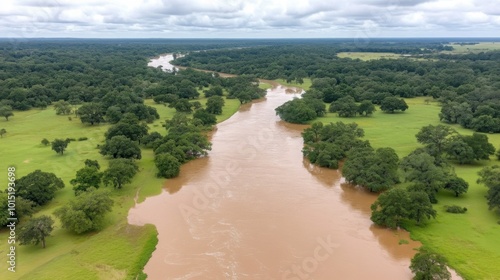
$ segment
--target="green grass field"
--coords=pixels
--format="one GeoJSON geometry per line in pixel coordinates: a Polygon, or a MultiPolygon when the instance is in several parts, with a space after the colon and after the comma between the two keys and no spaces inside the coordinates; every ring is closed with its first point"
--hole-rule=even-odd
{"type": "MultiPolygon", "coordinates": [[[[155,227],[150,225],[143,227],[132,226],[127,223],[128,210],[133,206],[136,194],[139,202],[150,196],[160,193],[165,180],[155,177],[156,170],[153,151],[143,149],[142,158],[139,162],[140,171],[131,184],[126,185],[123,189],[112,191],[115,202],[113,210],[106,218],[106,226],[102,231],[81,235],[74,235],[61,228],[57,218],[52,236],[47,239],[47,246],[44,250],[39,246],[16,246],[17,260],[16,273],[9,272],[6,268],[7,240],[8,232],[4,230],[0,231],[0,260],[4,269],[0,269],[0,279],[135,279],[135,275],[141,272],[157,243],[155,227]]],[[[83,161],[87,159],[97,159],[105,169],[108,162],[98,152],[96,146],[104,141],[104,134],[110,126],[106,124],[94,126],[83,125],[74,115],[71,121],[65,116],[57,116],[50,106],[44,110],[33,110],[22,112],[15,112],[9,121],[0,120],[0,128],[4,128],[8,131],[0,141],[1,160],[0,169],[5,171],[0,180],[2,186],[7,186],[7,166],[16,166],[16,176],[19,178],[37,169],[48,172],[52,172],[64,180],[66,187],[58,192],[54,200],[42,208],[36,215],[51,215],[53,211],[75,196],[69,182],[75,175],[76,171],[84,166],[83,161]],[[44,137],[51,141],[56,138],[78,138],[87,136],[90,140],[71,142],[63,156],[57,154],[48,146],[43,146],[40,142],[44,137]]],[[[149,125],[151,131],[166,133],[162,123],[173,116],[175,109],[156,104],[151,100],[146,100],[146,104],[154,106],[160,114],[160,119],[149,125]]],[[[222,115],[216,117],[219,122],[228,118],[239,109],[238,99],[227,100],[222,115]]],[[[204,105],[207,99],[200,97],[199,101],[204,105]]]]}
{"type": "Polygon", "coordinates": [[[443,51],[443,53],[459,54],[466,53],[474,52],[474,53],[490,51],[495,50],[500,50],[500,42],[480,42],[480,43],[472,45],[461,45],[458,43],[453,43],[449,44],[455,49],[452,51],[443,51]]]}
{"type": "Polygon", "coordinates": [[[383,59],[381,58],[390,59],[397,59],[403,57],[399,54],[386,52],[340,52],[336,55],[340,58],[344,58],[359,59],[365,61],[370,60],[383,59]]]}
{"type": "Polygon", "coordinates": [[[283,79],[277,79],[276,81],[281,84],[285,86],[296,87],[306,90],[310,89],[310,88],[312,84],[312,80],[309,78],[304,78],[303,81],[305,81],[301,84],[295,83],[297,82],[288,83],[283,79]]]}
{"type": "MultiPolygon", "coordinates": [[[[500,215],[488,210],[485,196],[487,188],[476,183],[478,177],[477,172],[486,165],[500,164],[493,156],[491,161],[483,161],[473,165],[453,165],[458,176],[464,178],[470,185],[468,193],[456,199],[451,193],[443,191],[438,195],[439,203],[434,206],[438,213],[437,219],[431,221],[424,227],[414,226],[409,227],[412,238],[420,241],[426,246],[444,255],[449,260],[449,265],[466,279],[499,279],[500,271],[500,225],[496,223],[500,219],[500,215]],[[468,207],[468,213],[459,215],[447,213],[443,210],[444,205],[454,205],[452,204],[468,207]]],[[[440,108],[436,101],[426,105],[425,98],[406,99],[410,109],[403,113],[389,114],[384,113],[379,110],[371,117],[340,118],[331,113],[319,120],[326,123],[339,121],[348,122],[356,122],[365,132],[365,139],[369,140],[374,147],[393,147],[402,158],[416,148],[421,146],[416,140],[415,136],[422,127],[429,124],[435,125],[440,124],[438,116],[440,108]]],[[[500,134],[488,134],[489,140],[496,148],[500,148],[500,134]]],[[[451,126],[462,134],[471,134],[472,130],[468,130],[455,126],[451,126]]]]}

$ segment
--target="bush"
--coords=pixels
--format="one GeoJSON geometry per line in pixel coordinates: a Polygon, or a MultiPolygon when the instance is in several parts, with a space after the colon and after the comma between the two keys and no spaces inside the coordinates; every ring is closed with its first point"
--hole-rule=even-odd
{"type": "Polygon", "coordinates": [[[76,139],[74,138],[67,138],[64,140],[68,143],[74,141],[76,141],[76,139]]]}
{"type": "Polygon", "coordinates": [[[467,212],[467,208],[465,207],[461,207],[457,205],[453,205],[451,206],[445,205],[445,211],[449,213],[463,214],[463,213],[467,212]]]}
{"type": "Polygon", "coordinates": [[[88,140],[88,137],[81,137],[77,139],[79,140],[77,141],[84,141],[88,140]]]}

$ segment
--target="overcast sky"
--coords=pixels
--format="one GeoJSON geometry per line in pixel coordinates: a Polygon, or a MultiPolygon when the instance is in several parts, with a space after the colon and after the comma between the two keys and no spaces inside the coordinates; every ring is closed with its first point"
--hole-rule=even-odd
{"type": "Polygon", "coordinates": [[[367,37],[371,38],[382,37],[500,37],[500,0],[321,0],[120,0],[1,0],[0,9],[0,37],[49,37],[172,38],[277,38],[367,37]]]}

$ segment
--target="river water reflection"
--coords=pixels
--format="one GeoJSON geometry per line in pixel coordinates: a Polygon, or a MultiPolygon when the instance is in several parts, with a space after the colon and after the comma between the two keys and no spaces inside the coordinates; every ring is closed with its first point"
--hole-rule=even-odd
{"type": "Polygon", "coordinates": [[[156,225],[159,235],[159,243],[145,269],[150,279],[411,279],[412,275],[408,267],[411,259],[420,243],[410,240],[407,231],[391,231],[373,226],[369,218],[371,205],[377,196],[358,188],[344,184],[340,172],[311,166],[303,158],[301,152],[302,144],[301,131],[306,127],[282,122],[275,114],[275,108],[299,94],[294,90],[275,84],[264,100],[242,106],[241,110],[226,121],[218,125],[211,138],[213,145],[208,157],[196,160],[183,165],[179,177],[165,182],[164,189],[160,195],[148,198],[129,211],[129,223],[139,225],[150,223],[156,225]],[[399,244],[399,240],[408,240],[409,244],[399,244]]]}

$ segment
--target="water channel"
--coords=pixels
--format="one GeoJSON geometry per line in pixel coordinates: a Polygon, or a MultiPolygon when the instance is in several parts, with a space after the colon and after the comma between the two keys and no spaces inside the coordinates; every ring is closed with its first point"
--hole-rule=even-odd
{"type": "MultiPolygon", "coordinates": [[[[213,145],[208,157],[183,164],[179,178],[167,180],[160,195],[148,198],[131,209],[129,213],[129,223],[137,225],[154,224],[158,231],[159,242],[145,270],[150,279],[379,279],[411,279],[412,274],[408,267],[411,259],[420,243],[411,240],[405,231],[392,231],[374,226],[370,220],[370,206],[377,196],[362,189],[344,183],[340,172],[312,166],[302,158],[301,150],[303,143],[300,133],[306,126],[284,123],[275,114],[275,108],[300,94],[300,90],[274,84],[265,98],[242,106],[240,110],[229,119],[217,126],[210,139],[213,145]]],[[[159,57],[168,63],[171,58],[159,57]]]]}

